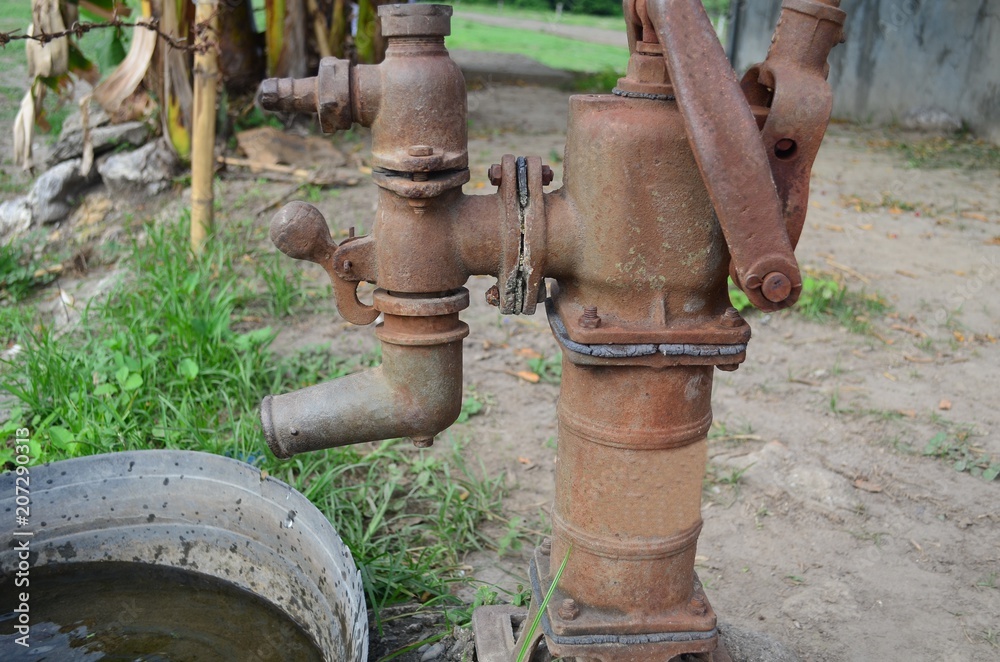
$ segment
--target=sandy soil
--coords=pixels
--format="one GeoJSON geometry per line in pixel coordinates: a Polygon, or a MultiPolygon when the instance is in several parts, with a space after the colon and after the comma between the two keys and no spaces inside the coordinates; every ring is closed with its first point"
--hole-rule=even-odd
{"type": "MultiPolygon", "coordinates": [[[[751,315],[754,336],[746,365],[736,373],[717,373],[710,471],[704,490],[704,525],[697,567],[720,618],[784,641],[806,660],[989,660],[1000,654],[1000,484],[954,470],[954,461],[921,454],[928,442],[941,434],[946,445],[1000,458],[1000,414],[998,407],[1000,296],[1000,188],[996,171],[910,170],[898,155],[870,145],[880,134],[846,126],[834,126],[815,168],[812,209],[798,253],[803,266],[842,278],[851,291],[881,295],[892,311],[871,321],[871,333],[853,333],[833,322],[810,322],[795,314],[751,315]]],[[[489,403],[482,413],[449,433],[468,442],[467,452],[491,473],[505,472],[509,479],[508,516],[521,516],[529,529],[542,530],[553,492],[558,384],[527,382],[512,374],[527,369],[529,356],[554,357],[558,350],[543,315],[503,319],[483,301],[492,278],[474,278],[470,283],[473,305],[463,316],[473,329],[465,351],[466,389],[489,403]]],[[[542,88],[488,87],[470,94],[470,193],[489,193],[485,170],[505,153],[539,154],[554,168],[559,186],[567,96],[542,88]]],[[[341,353],[361,352],[375,343],[370,329],[341,324],[331,307],[316,316],[290,320],[277,341],[280,349],[328,342],[341,353]]],[[[318,203],[332,227],[370,229],[375,195],[368,181],[318,203]]],[[[522,549],[501,558],[486,553],[466,560],[479,578],[513,588],[524,581],[525,554],[538,537],[525,532],[522,549]]],[[[254,188],[245,181],[223,181],[224,213],[244,214],[288,185],[254,188]]],[[[307,264],[310,279],[321,280],[322,270],[307,264]]],[[[150,210],[167,202],[146,201],[150,210]]]]}

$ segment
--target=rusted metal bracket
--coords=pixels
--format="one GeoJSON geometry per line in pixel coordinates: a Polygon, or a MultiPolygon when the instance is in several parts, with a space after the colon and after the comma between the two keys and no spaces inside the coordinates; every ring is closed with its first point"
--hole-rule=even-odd
{"type": "MultiPolygon", "coordinates": [[[[550,328],[556,339],[564,349],[569,360],[578,364],[606,364],[617,362],[655,366],[678,365],[738,365],[746,359],[747,341],[729,344],[659,343],[617,344],[584,344],[572,340],[550,297],[545,303],[550,328]]],[[[749,338],[749,327],[745,325],[746,337],[749,338]]]]}
{"type": "MultiPolygon", "coordinates": [[[[341,250],[331,236],[325,219],[319,210],[307,203],[296,201],[287,204],[275,214],[271,222],[270,235],[272,241],[280,251],[292,258],[310,261],[320,265],[326,270],[330,278],[338,310],[345,319],[354,324],[365,325],[374,322],[380,312],[373,307],[361,303],[357,295],[358,282],[364,277],[350,278],[344,276],[354,271],[354,262],[345,253],[363,253],[370,256],[372,243],[359,238],[353,243],[356,250],[341,250]]],[[[373,264],[369,258],[364,263],[373,264]]]]}
{"type": "Polygon", "coordinates": [[[547,166],[543,166],[540,157],[517,157],[505,154],[496,170],[497,177],[491,177],[499,188],[498,193],[503,217],[501,233],[501,262],[498,280],[499,309],[503,314],[533,314],[538,303],[544,295],[544,275],[547,251],[546,240],[547,222],[543,187],[551,182],[552,172],[547,166]]]}
{"type": "Polygon", "coordinates": [[[828,125],[832,109],[832,93],[827,78],[829,66],[827,60],[833,47],[844,41],[843,27],[847,14],[838,7],[841,0],[785,0],[770,50],[765,61],[749,69],[740,84],[752,108],[763,111],[764,122],[761,137],[766,150],[779,195],[783,202],[783,214],[791,246],[797,246],[807,212],[811,169],[828,125]]]}

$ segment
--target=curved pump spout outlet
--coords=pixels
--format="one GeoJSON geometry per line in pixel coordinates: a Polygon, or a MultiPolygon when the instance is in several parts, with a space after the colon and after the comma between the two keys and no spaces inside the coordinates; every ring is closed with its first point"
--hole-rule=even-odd
{"type": "Polygon", "coordinates": [[[434,436],[452,424],[460,414],[462,401],[462,340],[468,333],[468,326],[458,319],[458,312],[468,306],[468,291],[464,288],[442,297],[395,296],[382,290],[375,293],[375,306],[383,312],[385,321],[377,327],[376,334],[382,342],[382,364],[375,368],[286,394],[266,396],[261,404],[261,419],[268,445],[277,458],[286,458],[299,453],[370,441],[408,437],[419,447],[429,446],[434,436]]]}

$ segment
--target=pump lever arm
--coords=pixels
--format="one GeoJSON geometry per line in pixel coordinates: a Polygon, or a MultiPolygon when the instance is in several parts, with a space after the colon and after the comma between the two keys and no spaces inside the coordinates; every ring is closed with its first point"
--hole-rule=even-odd
{"type": "Polygon", "coordinates": [[[759,130],[743,92],[700,0],[646,0],[646,10],[664,50],[666,63],[694,156],[711,198],[731,255],[731,272],[737,284],[757,308],[770,311],[793,305],[801,290],[801,278],[785,226],[783,211],[759,130]]]}

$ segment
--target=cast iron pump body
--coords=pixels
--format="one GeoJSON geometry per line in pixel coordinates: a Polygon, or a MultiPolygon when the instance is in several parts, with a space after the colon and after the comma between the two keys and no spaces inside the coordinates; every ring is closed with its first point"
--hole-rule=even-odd
{"type": "Polygon", "coordinates": [[[763,310],[792,306],[802,287],[793,251],[805,218],[811,167],[830,118],[832,96],[826,80],[828,52],[844,38],[839,0],[785,0],[768,57],[738,82],[699,0],[625,0],[625,13],[631,54],[628,71],[611,94],[571,97],[562,189],[545,193],[553,172],[536,157],[506,156],[488,172],[496,194],[465,196],[460,187],[469,180],[464,78],[443,44],[450,31],[451,7],[413,4],[378,8],[388,46],[384,63],[365,66],[325,57],[315,78],[265,80],[259,97],[267,109],[317,113],[324,132],[348,128],[355,122],[372,128],[372,172],[379,198],[372,234],[335,243],[319,211],[295,201],[276,214],[270,236],[281,252],[321,264],[330,275],[339,312],[352,323],[376,325],[384,360],[379,367],[306,389],[263,399],[261,416],[269,446],[278,457],[358,442],[404,437],[423,447],[458,418],[462,397],[462,339],[470,332],[458,316],[469,300],[464,284],[471,275],[494,275],[498,281],[486,297],[505,314],[530,314],[544,301],[551,327],[564,351],[552,536],[536,549],[530,564],[533,617],[564,558],[565,568],[533,641],[514,643],[510,610],[486,607],[474,615],[479,661],[508,662],[526,644],[538,660],[547,655],[601,662],[664,661],[686,654],[719,660],[717,620],[694,571],[702,480],[706,465],[713,369],[735,370],[745,359],[750,330],[728,299],[727,275],[763,310]],[[362,280],[377,285],[372,306],[361,304],[355,291],[362,280]]]}

